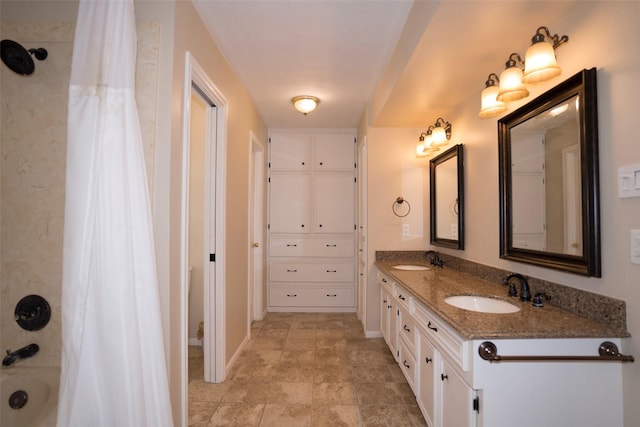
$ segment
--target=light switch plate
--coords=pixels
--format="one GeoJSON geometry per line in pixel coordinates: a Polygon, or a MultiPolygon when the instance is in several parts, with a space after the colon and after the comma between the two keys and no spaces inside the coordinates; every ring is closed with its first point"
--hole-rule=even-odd
{"type": "Polygon", "coordinates": [[[618,182],[619,198],[625,198],[640,197],[640,164],[631,165],[623,166],[618,168],[618,182]]]}
{"type": "Polygon", "coordinates": [[[630,237],[630,259],[631,263],[640,265],[640,230],[631,230],[630,237]]]}

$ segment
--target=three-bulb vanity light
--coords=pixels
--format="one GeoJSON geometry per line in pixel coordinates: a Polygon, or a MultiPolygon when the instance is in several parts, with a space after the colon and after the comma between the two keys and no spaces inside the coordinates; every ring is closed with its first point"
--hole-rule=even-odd
{"type": "Polygon", "coordinates": [[[293,103],[295,109],[300,112],[306,116],[307,114],[315,109],[320,101],[317,97],[309,95],[301,95],[292,98],[291,102],[293,103]]]}
{"type": "Polygon", "coordinates": [[[424,157],[439,151],[441,146],[447,145],[451,137],[451,131],[452,125],[448,122],[441,118],[438,118],[434,124],[429,126],[426,131],[421,133],[419,136],[419,142],[416,149],[416,157],[424,157]]]}
{"type": "Polygon", "coordinates": [[[482,91],[480,117],[491,117],[503,113],[507,108],[506,103],[524,98],[530,94],[524,84],[534,84],[548,80],[560,74],[561,70],[557,63],[555,55],[555,48],[568,41],[568,36],[552,35],[547,27],[542,26],[538,28],[532,39],[532,45],[527,49],[524,61],[518,53],[511,53],[499,78],[494,72],[490,74],[485,84],[485,89],[482,91]]]}

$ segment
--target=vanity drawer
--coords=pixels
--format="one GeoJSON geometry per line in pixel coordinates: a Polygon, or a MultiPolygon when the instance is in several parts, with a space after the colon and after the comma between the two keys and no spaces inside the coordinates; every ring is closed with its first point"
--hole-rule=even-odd
{"type": "Polygon", "coordinates": [[[434,346],[444,352],[465,371],[470,370],[471,360],[470,341],[464,341],[460,336],[429,310],[420,303],[414,302],[414,318],[418,326],[425,332],[424,336],[434,343],[434,346]]]}
{"type": "Polygon", "coordinates": [[[329,257],[353,257],[355,252],[354,238],[347,238],[343,237],[337,238],[301,238],[271,237],[269,246],[270,256],[306,256],[329,257]]]}
{"type": "Polygon", "coordinates": [[[354,266],[353,262],[348,263],[340,262],[314,263],[283,262],[281,263],[270,263],[269,278],[271,282],[288,281],[294,281],[299,282],[303,281],[320,282],[352,282],[354,279],[354,266]]]}
{"type": "Polygon", "coordinates": [[[415,352],[416,344],[416,327],[415,323],[413,319],[404,308],[399,308],[400,316],[399,315],[398,333],[405,341],[406,344],[412,352],[415,352]]]}
{"type": "Polygon", "coordinates": [[[377,274],[377,279],[381,287],[382,287],[389,292],[389,294],[393,295],[393,289],[394,283],[391,279],[384,275],[379,272],[377,274]]]}
{"type": "Polygon", "coordinates": [[[417,378],[418,370],[416,365],[416,361],[415,354],[412,350],[410,350],[404,341],[400,340],[398,345],[399,357],[399,364],[402,371],[404,375],[414,394],[417,395],[416,390],[417,378]]]}
{"type": "Polygon", "coordinates": [[[393,291],[393,294],[399,305],[405,309],[408,314],[409,311],[409,305],[411,298],[411,294],[399,285],[395,284],[393,291]]]}
{"type": "Polygon", "coordinates": [[[269,304],[274,307],[283,306],[324,307],[351,307],[355,305],[354,288],[319,287],[318,288],[300,287],[294,287],[271,285],[269,292],[269,304]]]}

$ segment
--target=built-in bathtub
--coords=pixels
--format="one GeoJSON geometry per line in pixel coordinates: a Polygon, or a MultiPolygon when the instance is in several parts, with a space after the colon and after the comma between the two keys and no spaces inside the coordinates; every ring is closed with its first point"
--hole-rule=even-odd
{"type": "Polygon", "coordinates": [[[0,426],[23,427],[55,427],[57,414],[58,390],[60,372],[58,368],[31,368],[13,367],[0,370],[0,393],[1,397],[0,404],[0,426]],[[26,391],[28,398],[26,403],[21,409],[13,409],[9,403],[11,395],[18,390],[26,391]]]}

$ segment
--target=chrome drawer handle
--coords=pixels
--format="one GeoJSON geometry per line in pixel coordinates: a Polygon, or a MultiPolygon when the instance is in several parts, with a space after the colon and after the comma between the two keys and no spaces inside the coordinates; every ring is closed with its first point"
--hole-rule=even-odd
{"type": "Polygon", "coordinates": [[[403,329],[408,332],[410,332],[410,328],[408,328],[406,324],[404,326],[403,324],[403,329]]]}
{"type": "Polygon", "coordinates": [[[287,269],[287,272],[293,272],[293,273],[297,272],[297,269],[287,269]]]}
{"type": "Polygon", "coordinates": [[[297,294],[287,294],[287,297],[297,297],[297,294]]]}
{"type": "Polygon", "coordinates": [[[433,326],[432,325],[430,321],[429,320],[427,327],[435,332],[439,331],[438,330],[437,327],[433,326]]]}

